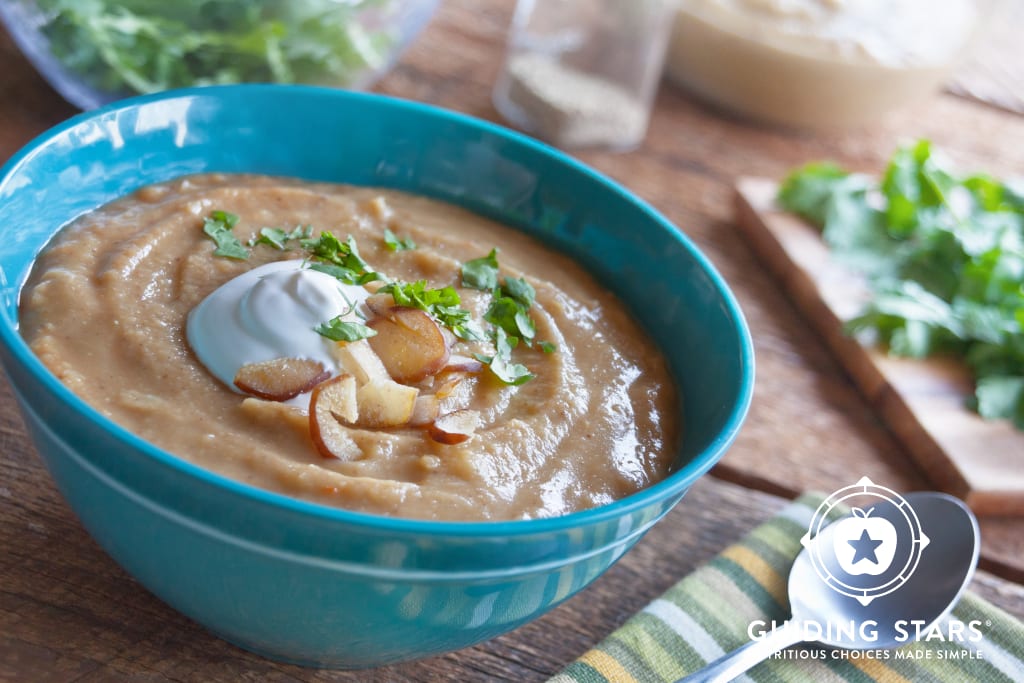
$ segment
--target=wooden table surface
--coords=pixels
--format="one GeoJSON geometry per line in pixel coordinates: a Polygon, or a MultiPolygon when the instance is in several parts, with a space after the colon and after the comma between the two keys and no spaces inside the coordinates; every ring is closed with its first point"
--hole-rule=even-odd
{"type": "MultiPolygon", "coordinates": [[[[89,537],[61,499],[28,439],[5,380],[0,390],[0,681],[267,681],[542,680],[566,665],[666,588],[805,489],[832,491],[865,476],[901,492],[928,488],[927,473],[918,470],[738,234],[732,222],[732,183],[741,174],[776,178],[798,163],[826,157],[863,170],[878,170],[898,142],[927,136],[965,168],[985,168],[997,174],[1021,173],[1024,160],[1024,117],[947,93],[922,102],[868,128],[828,133],[793,132],[754,126],[719,115],[668,85],[660,92],[646,144],[630,154],[580,153],[579,158],[623,183],[660,210],[696,242],[729,281],[751,325],[757,360],[756,392],[749,418],[735,445],[717,467],[637,547],[586,591],[537,621],[488,643],[430,660],[359,673],[316,671],[267,661],[226,644],[161,603],[115,565],[89,537]]],[[[498,121],[489,94],[497,73],[513,0],[445,0],[432,24],[377,90],[498,121]]],[[[34,136],[75,113],[23,60],[5,33],[0,37],[0,162],[34,136]]],[[[1024,618],[1024,519],[982,519],[983,561],[973,588],[1015,615],[1024,618]]]]}

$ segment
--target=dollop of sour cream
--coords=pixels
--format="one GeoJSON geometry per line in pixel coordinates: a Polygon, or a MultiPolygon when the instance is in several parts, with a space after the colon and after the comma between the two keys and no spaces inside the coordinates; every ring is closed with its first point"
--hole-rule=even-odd
{"type": "Polygon", "coordinates": [[[267,264],[253,269],[225,283],[209,295],[190,312],[186,324],[186,334],[189,345],[207,370],[232,390],[242,393],[234,384],[234,378],[243,365],[281,358],[299,358],[320,361],[329,371],[336,366],[331,350],[335,343],[315,331],[318,325],[345,313],[346,320],[359,322],[368,314],[364,303],[370,292],[360,286],[346,284],[329,275],[305,267],[303,261],[296,259],[267,264]]]}

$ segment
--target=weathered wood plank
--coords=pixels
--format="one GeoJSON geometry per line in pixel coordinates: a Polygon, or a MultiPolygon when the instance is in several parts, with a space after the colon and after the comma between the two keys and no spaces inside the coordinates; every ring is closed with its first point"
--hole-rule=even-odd
{"type": "Polygon", "coordinates": [[[879,411],[935,486],[962,498],[980,515],[1024,514],[1024,434],[1007,421],[987,421],[964,407],[973,386],[965,366],[947,358],[913,359],[890,357],[883,350],[867,347],[843,332],[843,322],[856,314],[870,295],[863,278],[834,260],[817,231],[800,219],[775,207],[776,185],[770,181],[747,178],[737,183],[737,220],[749,240],[814,327],[824,337],[869,402],[879,411]]]}

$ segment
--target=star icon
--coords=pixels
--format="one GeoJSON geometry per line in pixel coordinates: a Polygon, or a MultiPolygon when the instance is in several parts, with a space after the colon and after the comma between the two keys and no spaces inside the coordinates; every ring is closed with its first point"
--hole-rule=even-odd
{"type": "Polygon", "coordinates": [[[852,563],[855,564],[862,560],[870,560],[873,564],[878,564],[878,560],[874,551],[884,542],[880,540],[874,540],[868,535],[868,531],[864,529],[859,539],[846,541],[855,549],[855,553],[852,563]]]}

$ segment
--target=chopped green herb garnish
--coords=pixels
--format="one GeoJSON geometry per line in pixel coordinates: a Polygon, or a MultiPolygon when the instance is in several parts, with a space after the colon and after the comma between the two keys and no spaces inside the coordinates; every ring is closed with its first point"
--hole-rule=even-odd
{"type": "Polygon", "coordinates": [[[523,339],[530,345],[536,333],[535,325],[526,308],[517,300],[507,296],[496,296],[484,316],[484,320],[502,329],[510,336],[523,339]]]}
{"type": "Polygon", "coordinates": [[[536,293],[533,287],[522,278],[505,278],[502,288],[503,295],[511,298],[517,301],[527,309],[533,305],[536,297],[536,293]]]}
{"type": "Polygon", "coordinates": [[[428,289],[426,280],[421,280],[414,282],[393,282],[382,287],[379,291],[385,293],[390,293],[398,306],[418,308],[430,313],[432,307],[440,305],[446,307],[457,306],[461,303],[461,299],[454,287],[449,286],[442,288],[428,289]]]}
{"type": "Polygon", "coordinates": [[[499,327],[494,330],[494,340],[496,352],[492,357],[481,354],[474,354],[475,358],[488,366],[492,373],[503,383],[515,386],[521,385],[535,377],[524,365],[512,362],[512,350],[517,344],[517,340],[507,336],[503,329],[499,327]]]}
{"type": "Polygon", "coordinates": [[[434,289],[428,288],[425,280],[410,283],[397,281],[386,284],[378,292],[391,294],[398,306],[417,308],[426,312],[436,319],[439,323],[449,328],[457,337],[469,341],[479,341],[487,338],[476,322],[472,320],[470,311],[461,307],[461,299],[454,287],[449,286],[434,289]]]}
{"type": "Polygon", "coordinates": [[[471,260],[463,264],[462,271],[462,284],[466,287],[485,291],[494,289],[498,284],[498,274],[499,266],[497,260],[497,249],[492,249],[487,256],[471,260]]]}
{"type": "Polygon", "coordinates": [[[383,236],[384,243],[386,248],[391,251],[415,250],[417,246],[415,242],[410,238],[399,239],[390,229],[385,228],[383,236]]]}
{"type": "Polygon", "coordinates": [[[324,263],[311,263],[311,268],[331,275],[344,283],[362,285],[372,281],[382,279],[379,273],[372,270],[359,254],[355,241],[351,236],[343,243],[330,232],[324,231],[316,238],[303,239],[300,244],[310,252],[310,256],[324,263]]]}
{"type": "Polygon", "coordinates": [[[291,248],[287,244],[292,241],[299,241],[310,238],[312,231],[312,226],[309,225],[305,226],[297,226],[290,232],[281,228],[267,227],[261,228],[259,232],[259,236],[249,241],[248,246],[252,247],[261,244],[266,244],[279,250],[287,250],[291,248]]]}
{"type": "MultiPolygon", "coordinates": [[[[511,350],[521,341],[532,346],[536,335],[536,324],[528,312],[536,298],[536,290],[523,278],[504,278],[499,286],[499,265],[497,259],[497,249],[492,249],[488,255],[465,263],[462,269],[462,280],[464,286],[492,292],[493,297],[483,319],[495,327],[492,333],[498,351],[491,357],[477,355],[479,360],[488,364],[496,376],[506,383],[519,385],[534,377],[523,365],[511,363],[511,350]]],[[[541,349],[546,353],[553,353],[557,348],[549,342],[542,342],[541,349]]]]}
{"type": "Polygon", "coordinates": [[[242,260],[249,259],[249,251],[241,243],[233,233],[232,230],[239,220],[239,216],[220,210],[212,212],[204,221],[203,232],[217,244],[213,255],[242,260]]]}
{"type": "MultiPolygon", "coordinates": [[[[526,366],[512,362],[512,350],[522,341],[529,345],[534,343],[537,328],[528,311],[537,297],[534,288],[522,278],[505,278],[499,286],[497,249],[492,249],[488,256],[467,262],[461,270],[464,286],[493,292],[493,298],[483,318],[493,326],[489,334],[496,348],[494,356],[476,355],[501,381],[511,385],[520,385],[534,378],[526,366]]],[[[352,236],[343,242],[327,230],[313,239],[311,226],[298,226],[290,232],[280,228],[264,227],[249,246],[263,244],[282,250],[290,248],[289,242],[296,241],[309,253],[308,268],[330,275],[344,283],[360,285],[386,278],[371,268],[362,258],[352,236]]],[[[392,295],[396,305],[421,309],[460,338],[467,341],[485,341],[489,335],[463,306],[458,291],[452,286],[429,288],[425,279],[414,282],[390,281],[377,291],[392,295]]],[[[205,222],[204,229],[218,244],[215,254],[248,259],[249,253],[230,232],[239,219],[236,215],[217,210],[205,222]]],[[[344,320],[352,309],[314,328],[317,333],[335,341],[355,341],[373,336],[376,332],[364,324],[344,320]]],[[[385,244],[394,250],[416,248],[412,240],[400,240],[389,230],[384,231],[385,244]]],[[[539,342],[539,348],[547,354],[557,349],[551,342],[539,342]]]]}
{"type": "Polygon", "coordinates": [[[1024,430],[1024,190],[984,175],[957,176],[940,163],[927,140],[896,151],[880,183],[827,164],[810,164],[787,177],[778,196],[781,205],[819,226],[835,258],[866,275],[874,297],[860,315],[846,324],[852,333],[870,332],[895,355],[922,357],[936,353],[957,354],[972,369],[977,384],[973,404],[985,418],[1008,418],[1024,430]]]}
{"type": "Polygon", "coordinates": [[[344,321],[345,313],[315,327],[316,332],[325,337],[334,341],[343,341],[350,342],[368,338],[376,335],[377,331],[359,322],[344,321]]]}
{"type": "Polygon", "coordinates": [[[557,345],[551,342],[547,341],[541,341],[537,343],[539,347],[544,353],[549,354],[557,351],[557,345]]]}
{"type": "Polygon", "coordinates": [[[382,279],[382,277],[379,273],[371,271],[364,273],[361,275],[350,269],[331,263],[327,263],[312,261],[307,265],[310,269],[330,275],[342,282],[349,284],[365,285],[366,283],[382,279]]]}

